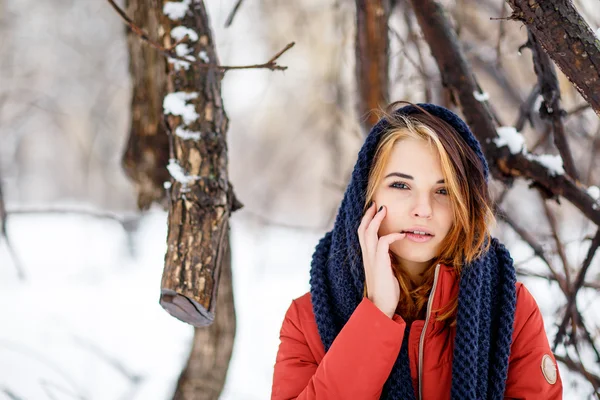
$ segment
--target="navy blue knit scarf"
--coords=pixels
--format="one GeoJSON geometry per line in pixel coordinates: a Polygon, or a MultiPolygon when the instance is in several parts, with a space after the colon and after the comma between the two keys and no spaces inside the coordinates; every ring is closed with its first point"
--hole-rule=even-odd
{"type": "MultiPolygon", "coordinates": [[[[451,398],[457,400],[502,399],[505,389],[516,302],[516,276],[511,257],[503,245],[493,238],[488,252],[470,264],[464,266],[460,277],[456,332],[453,356],[451,398]]],[[[352,176],[339,209],[333,229],[324,236],[318,244],[314,253],[310,273],[312,304],[320,336],[326,352],[362,299],[365,278],[357,232],[362,216],[369,173],[378,142],[389,123],[383,118],[372,129],[359,153],[352,176]]],[[[395,364],[383,388],[381,399],[414,399],[415,395],[411,379],[406,339],[395,364]]],[[[454,113],[442,107],[430,104],[417,104],[431,114],[448,122],[477,154],[484,167],[486,181],[489,175],[487,164],[476,139],[465,123],[454,113]]],[[[413,106],[406,106],[394,112],[406,114],[421,112],[413,106]]]]}

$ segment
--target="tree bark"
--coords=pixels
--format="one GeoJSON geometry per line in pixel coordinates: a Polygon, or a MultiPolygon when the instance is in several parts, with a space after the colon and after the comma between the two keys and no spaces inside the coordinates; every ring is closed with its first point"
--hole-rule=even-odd
{"type": "Polygon", "coordinates": [[[365,133],[377,122],[378,117],[370,111],[387,106],[389,100],[389,45],[388,24],[390,13],[390,0],[356,0],[356,69],[356,81],[358,85],[358,112],[363,130],[365,133]]]}
{"type": "MultiPolygon", "coordinates": [[[[166,91],[166,64],[162,55],[142,41],[135,33],[129,31],[127,37],[130,59],[130,72],[133,82],[133,91],[131,107],[131,122],[130,133],[126,149],[122,158],[122,165],[127,175],[133,180],[137,194],[138,209],[147,210],[154,201],[166,207],[166,198],[163,184],[170,179],[166,166],[169,158],[169,144],[163,121],[162,101],[166,91]]],[[[152,33],[159,32],[162,4],[160,0],[126,0],[126,12],[137,24],[152,33]]]]}
{"type": "Polygon", "coordinates": [[[598,115],[600,115],[600,40],[585,21],[579,14],[570,0],[537,1],[533,0],[506,0],[513,10],[511,19],[522,21],[533,33],[548,54],[573,84],[598,115]]]}
{"type": "Polygon", "coordinates": [[[233,291],[232,286],[231,255],[227,241],[224,249],[222,269],[217,297],[216,314],[214,323],[208,327],[195,329],[192,349],[186,366],[179,378],[178,384],[173,399],[178,400],[218,400],[225,383],[226,375],[233,348],[236,326],[233,291]]]}
{"type": "MultiPolygon", "coordinates": [[[[206,12],[202,0],[194,0],[188,7],[184,7],[185,14],[171,14],[163,18],[163,46],[168,48],[188,34],[177,47],[179,56],[190,57],[191,63],[168,60],[167,93],[163,103],[166,124],[170,139],[171,158],[168,167],[173,178],[169,193],[169,214],[168,245],[162,281],[161,305],[174,316],[197,327],[210,325],[214,319],[214,310],[223,252],[227,239],[229,213],[240,207],[228,180],[227,165],[227,148],[225,138],[228,122],[220,94],[222,74],[218,69],[195,67],[194,62],[203,62],[219,65],[206,12]]],[[[174,4],[164,0],[163,4],[174,4]]]]}

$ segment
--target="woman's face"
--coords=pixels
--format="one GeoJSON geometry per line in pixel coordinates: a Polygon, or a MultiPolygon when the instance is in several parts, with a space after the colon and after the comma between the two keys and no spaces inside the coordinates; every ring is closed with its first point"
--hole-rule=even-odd
{"type": "Polygon", "coordinates": [[[425,231],[428,235],[408,233],[405,238],[391,244],[390,249],[399,259],[402,264],[426,263],[440,254],[441,244],[449,231],[453,221],[453,215],[450,199],[445,185],[438,153],[423,140],[408,138],[400,141],[395,144],[387,164],[384,169],[383,179],[375,190],[374,200],[378,208],[384,204],[387,208],[387,214],[380,227],[379,236],[396,232],[415,231],[425,231]]]}

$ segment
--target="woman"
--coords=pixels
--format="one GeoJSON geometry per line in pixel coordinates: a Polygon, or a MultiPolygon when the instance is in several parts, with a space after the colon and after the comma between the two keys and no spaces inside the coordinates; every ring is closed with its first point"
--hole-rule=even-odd
{"type": "Polygon", "coordinates": [[[328,232],[316,246],[311,269],[310,292],[292,302],[283,322],[273,378],[272,400],[287,399],[562,399],[562,385],[537,304],[524,286],[516,281],[515,272],[509,252],[488,232],[494,221],[488,190],[488,168],[479,144],[467,126],[457,115],[442,107],[430,104],[408,105],[397,110],[395,102],[370,132],[361,150],[332,231],[328,232]]]}

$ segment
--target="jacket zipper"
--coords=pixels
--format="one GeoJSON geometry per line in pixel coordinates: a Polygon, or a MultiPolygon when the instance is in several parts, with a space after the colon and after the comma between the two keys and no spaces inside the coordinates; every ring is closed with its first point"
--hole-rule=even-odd
{"type": "Polygon", "coordinates": [[[420,336],[419,345],[418,375],[419,397],[418,395],[419,400],[422,400],[422,380],[423,360],[423,356],[424,348],[423,350],[425,336],[430,317],[431,309],[437,285],[440,264],[437,264],[436,266],[433,285],[428,301],[427,306],[427,313],[423,329],[420,336]]]}

